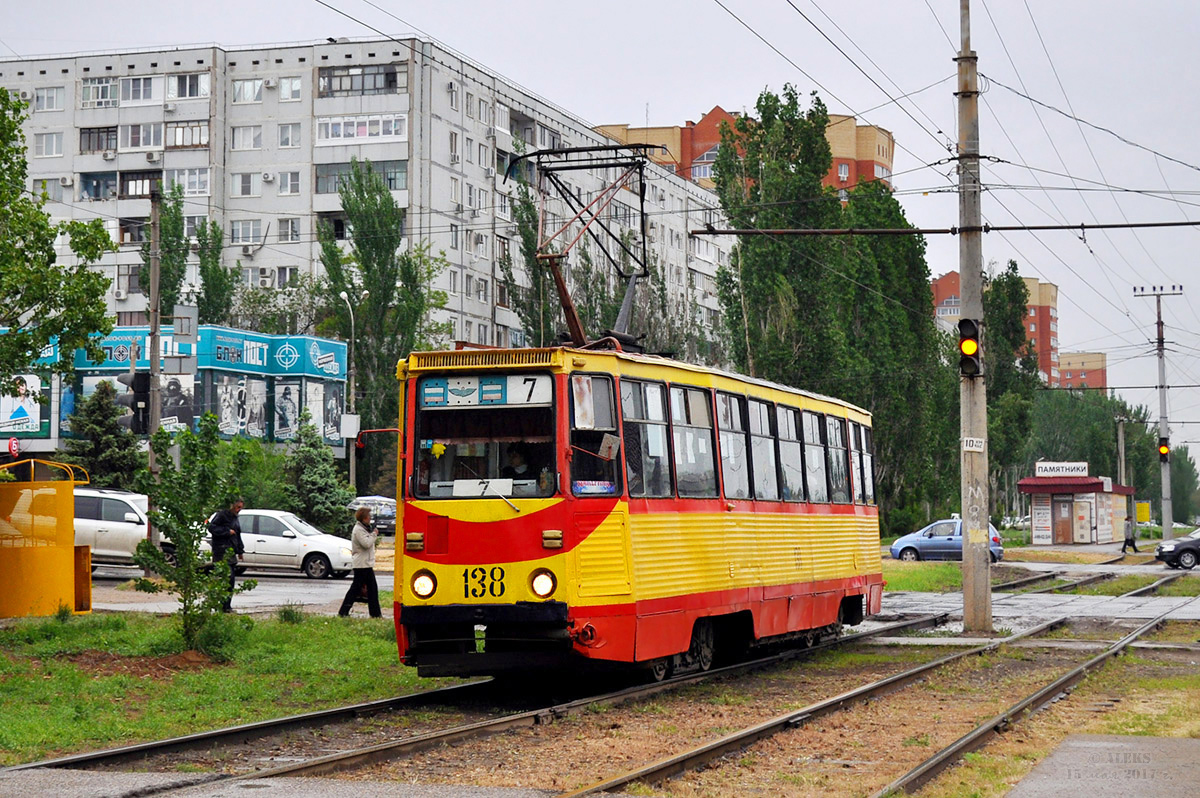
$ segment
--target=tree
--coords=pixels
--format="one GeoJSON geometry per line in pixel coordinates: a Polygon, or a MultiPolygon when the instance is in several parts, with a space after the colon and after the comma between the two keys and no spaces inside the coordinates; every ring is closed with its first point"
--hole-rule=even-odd
{"type": "Polygon", "coordinates": [[[6,390],[12,390],[12,376],[26,371],[56,337],[60,360],[50,368],[60,373],[71,369],[74,350],[83,347],[94,361],[103,359],[95,333],[106,334],[112,330],[113,319],[107,315],[105,298],[110,280],[88,267],[115,247],[100,220],[52,223],[44,209],[45,198],[28,192],[28,166],[22,124],[27,106],[16,94],[0,89],[0,312],[0,327],[9,328],[0,338],[0,380],[6,390]],[[58,263],[55,248],[56,237],[67,233],[76,262],[69,266],[58,263]]]}
{"type": "Polygon", "coordinates": [[[220,444],[218,456],[219,466],[223,472],[228,474],[235,493],[243,498],[247,508],[266,508],[294,512],[301,508],[296,486],[289,477],[287,455],[270,444],[251,438],[238,436],[220,444]]]}
{"type": "Polygon", "coordinates": [[[106,380],[98,383],[95,391],[70,418],[71,437],[63,440],[64,451],[59,457],[65,462],[82,467],[88,472],[91,484],[96,487],[133,490],[136,474],[146,468],[146,458],[140,447],[138,437],[118,422],[125,409],[116,404],[116,393],[112,384],[106,380]]]}
{"type": "Polygon", "coordinates": [[[296,439],[288,454],[286,468],[294,484],[298,499],[297,513],[308,522],[332,534],[348,537],[350,514],[346,507],[355,497],[341,476],[334,461],[332,450],[325,443],[320,432],[312,422],[306,408],[302,413],[296,439]]]}
{"type": "MultiPolygon", "coordinates": [[[[159,294],[161,314],[165,317],[174,316],[174,307],[178,304],[185,274],[190,246],[186,233],[183,209],[183,187],[177,182],[172,184],[160,203],[159,241],[159,294]]],[[[146,235],[141,251],[142,263],[139,280],[143,286],[149,286],[152,245],[151,235],[146,235]]]]}
{"type": "MultiPolygon", "coordinates": [[[[398,360],[446,335],[447,327],[432,321],[431,312],[444,306],[446,293],[432,289],[433,279],[449,265],[443,254],[433,254],[427,243],[417,244],[404,251],[404,211],[398,207],[382,176],[367,162],[354,160],[338,191],[351,233],[349,253],[343,253],[330,224],[318,225],[321,259],[327,274],[327,305],[333,314],[320,329],[350,338],[350,312],[340,295],[344,291],[353,303],[366,290],[369,296],[355,308],[355,369],[359,399],[355,402],[363,429],[392,428],[397,425],[399,402],[395,371],[398,360]]],[[[372,483],[382,461],[383,447],[369,436],[359,476],[360,484],[372,483]]]]}
{"type": "Polygon", "coordinates": [[[243,284],[236,289],[231,320],[240,327],[270,334],[308,334],[313,332],[321,322],[332,315],[328,286],[320,279],[301,273],[283,289],[251,287],[243,284]]]}
{"type": "Polygon", "coordinates": [[[520,319],[525,333],[527,346],[536,347],[557,345],[559,332],[565,328],[560,301],[551,271],[546,261],[537,259],[539,214],[531,189],[523,177],[518,175],[517,195],[512,202],[513,221],[517,224],[519,245],[524,281],[518,278],[511,255],[507,253],[501,257],[499,264],[512,307],[520,319]]]}
{"type": "Polygon", "coordinates": [[[240,260],[234,268],[223,267],[221,259],[223,240],[223,233],[220,225],[214,221],[209,220],[198,225],[196,231],[196,239],[199,264],[200,291],[197,303],[200,324],[228,324],[231,320],[236,292],[241,271],[240,260]]]}
{"type": "MultiPolygon", "coordinates": [[[[180,633],[187,648],[198,648],[205,628],[220,612],[229,594],[229,565],[224,562],[209,565],[209,557],[199,549],[207,528],[203,521],[218,508],[226,507],[239,491],[229,475],[243,469],[240,465],[231,470],[220,465],[217,417],[210,413],[201,418],[196,432],[185,430],[173,435],[161,429],[150,440],[161,470],[157,482],[143,471],[140,489],[149,495],[151,503],[150,521],[159,530],[163,543],[162,551],[147,540],[140,543],[134,558],[137,564],[161,576],[163,581],[142,578],[135,583],[138,590],[152,593],[166,592],[177,596],[181,605],[177,613],[180,633]],[[173,443],[179,447],[178,467],[170,454],[173,443]]],[[[236,586],[234,594],[256,588],[255,580],[247,580],[236,586]]]]}

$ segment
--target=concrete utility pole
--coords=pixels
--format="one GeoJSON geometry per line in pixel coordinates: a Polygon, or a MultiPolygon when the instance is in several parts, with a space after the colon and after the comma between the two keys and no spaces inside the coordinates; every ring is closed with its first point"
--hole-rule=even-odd
{"type": "MultiPolygon", "coordinates": [[[[992,632],[990,569],[986,388],[983,375],[960,377],[961,484],[961,506],[963,530],[963,561],[964,629],[968,631],[992,632]]],[[[958,147],[960,186],[960,272],[963,318],[978,320],[983,333],[981,190],[980,179],[977,54],[971,49],[970,28],[970,0],[960,0],[960,24],[961,48],[956,60],[958,67],[957,91],[959,132],[958,147]]],[[[984,336],[979,336],[981,360],[984,336]]]]}
{"type": "MultiPolygon", "coordinates": [[[[151,440],[159,428],[161,420],[161,402],[160,383],[161,349],[160,336],[161,326],[160,259],[161,235],[160,219],[162,194],[158,187],[152,187],[151,192],[151,232],[150,255],[149,318],[149,371],[150,375],[147,435],[151,440]]],[[[152,445],[148,454],[148,465],[153,480],[157,482],[159,470],[152,445]]],[[[160,542],[158,527],[151,525],[150,538],[153,545],[158,547],[160,542]]]]}
{"type": "MultiPolygon", "coordinates": [[[[1134,293],[1135,297],[1155,296],[1156,300],[1157,326],[1157,351],[1159,380],[1158,385],[1160,410],[1159,427],[1159,439],[1169,441],[1169,430],[1167,406],[1167,393],[1168,387],[1166,381],[1164,326],[1162,316],[1162,297],[1183,295],[1182,285],[1171,285],[1168,290],[1165,286],[1151,286],[1149,290],[1135,288],[1134,293]]],[[[1164,540],[1171,539],[1173,535],[1173,519],[1170,478],[1170,454],[1160,462],[1161,477],[1162,533],[1164,540]]]]}

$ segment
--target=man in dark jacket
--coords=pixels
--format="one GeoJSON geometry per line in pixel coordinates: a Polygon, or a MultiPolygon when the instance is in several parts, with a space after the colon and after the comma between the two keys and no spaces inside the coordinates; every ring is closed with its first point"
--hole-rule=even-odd
{"type": "Polygon", "coordinates": [[[225,597],[223,612],[232,612],[231,599],[234,588],[235,562],[230,552],[234,553],[239,561],[243,559],[244,546],[240,535],[241,531],[238,516],[245,503],[238,498],[233,500],[229,508],[218,511],[211,520],[208,526],[212,541],[212,557],[214,563],[225,561],[229,566],[229,594],[225,597]]]}

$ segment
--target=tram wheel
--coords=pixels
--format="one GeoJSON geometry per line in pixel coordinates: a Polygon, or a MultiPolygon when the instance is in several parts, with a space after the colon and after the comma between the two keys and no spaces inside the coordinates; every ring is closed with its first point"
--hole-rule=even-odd
{"type": "Polygon", "coordinates": [[[705,617],[696,621],[693,630],[689,653],[689,657],[696,665],[700,671],[707,671],[711,669],[715,653],[715,636],[712,622],[705,617]]]}
{"type": "Polygon", "coordinates": [[[660,682],[666,680],[671,675],[672,667],[672,657],[664,657],[652,661],[648,667],[648,671],[651,678],[654,682],[660,682]]]}

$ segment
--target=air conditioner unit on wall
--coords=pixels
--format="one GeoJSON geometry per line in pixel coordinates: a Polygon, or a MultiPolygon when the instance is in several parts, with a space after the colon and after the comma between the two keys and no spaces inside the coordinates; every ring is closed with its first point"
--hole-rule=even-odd
{"type": "Polygon", "coordinates": [[[262,182],[268,183],[273,182],[275,178],[273,173],[265,172],[261,175],[262,182]]]}
{"type": "Polygon", "coordinates": [[[496,173],[495,168],[491,167],[486,167],[485,172],[486,176],[490,178],[495,177],[496,173]]]}
{"type": "Polygon", "coordinates": [[[241,253],[243,257],[253,257],[254,249],[248,245],[243,245],[241,249],[241,253]]]}
{"type": "Polygon", "coordinates": [[[169,102],[164,104],[164,111],[170,113],[176,111],[177,107],[176,103],[171,103],[169,102]]]}
{"type": "Polygon", "coordinates": [[[277,78],[266,78],[263,83],[264,87],[270,89],[276,88],[277,84],[277,78]]]}
{"type": "Polygon", "coordinates": [[[59,178],[59,185],[63,187],[68,187],[73,185],[73,176],[63,176],[59,178]]]}
{"type": "Polygon", "coordinates": [[[114,298],[119,301],[125,300],[128,296],[128,292],[123,289],[118,288],[114,290],[114,298]]]}
{"type": "Polygon", "coordinates": [[[460,156],[455,153],[450,153],[450,164],[458,164],[460,161],[460,156]]]}
{"type": "Polygon", "coordinates": [[[452,81],[447,83],[446,87],[447,93],[451,93],[455,92],[457,87],[455,82],[452,81]]]}
{"type": "Polygon", "coordinates": [[[114,160],[116,156],[116,152],[112,150],[104,150],[101,157],[105,160],[114,160]]]}
{"type": "Polygon", "coordinates": [[[263,288],[270,288],[274,287],[274,280],[269,277],[264,277],[260,276],[258,282],[258,287],[263,288]]]}
{"type": "Polygon", "coordinates": [[[162,153],[154,151],[146,152],[146,160],[151,163],[156,163],[160,161],[162,157],[162,153]]]}
{"type": "Polygon", "coordinates": [[[32,92],[25,90],[19,92],[19,96],[21,100],[27,100],[25,101],[31,100],[33,96],[32,92]]]}

